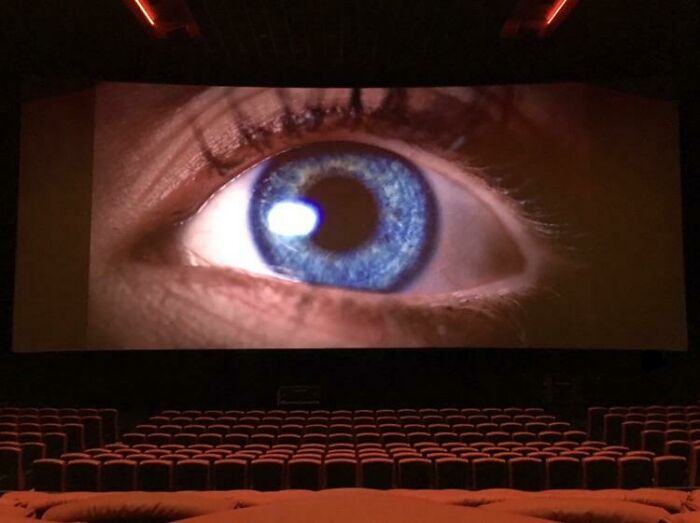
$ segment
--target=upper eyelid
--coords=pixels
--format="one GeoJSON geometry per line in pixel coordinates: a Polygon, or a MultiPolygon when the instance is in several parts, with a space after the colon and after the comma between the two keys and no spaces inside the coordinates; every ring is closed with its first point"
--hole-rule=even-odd
{"type": "MultiPolygon", "coordinates": [[[[217,187],[212,188],[209,197],[221,186],[258,162],[284,149],[264,151],[249,147],[236,139],[237,129],[235,123],[230,121],[228,109],[232,103],[231,98],[245,104],[261,95],[275,95],[273,99],[282,97],[272,90],[264,88],[229,88],[216,87],[208,89],[179,112],[180,116],[188,119],[190,128],[185,131],[198,145],[197,150],[190,154],[184,168],[174,170],[179,174],[176,184],[186,183],[192,173],[201,172],[207,169],[216,170],[216,164],[211,161],[220,162],[224,168],[230,168],[232,172],[219,172],[217,187]]],[[[488,173],[470,166],[467,158],[461,153],[438,146],[434,147],[420,147],[429,152],[434,153],[448,161],[453,162],[483,183],[485,188],[489,187],[504,196],[513,185],[512,181],[508,182],[509,187],[503,187],[489,178],[488,173]],[[439,154],[441,147],[444,154],[439,154]]],[[[324,92],[317,89],[307,90],[295,88],[292,92],[297,95],[305,95],[307,100],[311,98],[319,99],[324,97],[324,92]]],[[[168,180],[163,184],[160,176],[155,176],[150,189],[158,193],[162,185],[167,187],[174,180],[168,180]]],[[[350,90],[344,89],[334,89],[332,94],[343,94],[343,99],[350,90]]],[[[454,88],[448,88],[444,94],[454,99],[454,88]]],[[[464,103],[469,100],[469,91],[459,102],[464,103]]],[[[424,90],[430,95],[438,88],[424,90]]],[[[409,128],[414,124],[408,122],[403,125],[409,128]]],[[[373,134],[371,129],[366,129],[368,135],[373,134]]],[[[512,197],[506,197],[506,201],[512,200],[512,197]]],[[[278,106],[279,111],[285,108],[278,106]]],[[[457,94],[463,94],[457,89],[457,94]]]]}
{"type": "MultiPolygon", "coordinates": [[[[210,196],[221,186],[258,162],[283,149],[263,151],[241,141],[238,126],[230,119],[230,108],[233,103],[247,105],[261,96],[268,96],[267,102],[279,102],[275,109],[279,115],[287,108],[279,104],[284,97],[279,91],[265,88],[245,88],[211,87],[203,92],[184,107],[176,109],[175,118],[166,124],[167,128],[159,132],[161,139],[175,137],[181,145],[189,150],[182,161],[175,157],[168,163],[153,166],[146,192],[157,196],[172,192],[175,186],[183,186],[195,174],[210,170],[217,171],[218,182],[211,189],[210,196]],[[197,145],[193,149],[191,141],[197,145]]],[[[349,100],[350,89],[323,90],[294,88],[289,90],[290,96],[310,100],[349,100]]],[[[464,93],[457,88],[448,88],[446,93],[441,93],[439,88],[418,90],[417,95],[433,96],[435,91],[454,100],[455,93],[464,95],[457,103],[463,104],[470,100],[471,91],[465,89],[464,93]]],[[[441,146],[437,146],[426,151],[435,153],[441,150],[461,160],[460,167],[464,167],[464,155],[441,146]]],[[[387,92],[378,88],[369,91],[374,97],[372,102],[375,106],[384,101],[387,92]]],[[[412,133],[414,124],[409,120],[402,125],[412,133]]],[[[166,214],[182,215],[181,209],[166,214]]],[[[380,137],[369,128],[366,132],[380,137]]],[[[477,178],[487,178],[479,171],[477,178]]],[[[414,145],[421,145],[423,149],[425,144],[414,141],[414,145]]],[[[496,187],[487,181],[486,185],[496,187]]],[[[266,118],[274,116],[267,113],[266,118]]],[[[276,135],[285,135],[279,131],[276,135]]],[[[299,99],[292,103],[299,104],[299,99]]],[[[250,125],[259,123],[253,121],[250,125]]]]}
{"type": "MultiPolygon", "coordinates": [[[[261,89],[242,99],[231,100],[231,96],[236,94],[236,88],[221,90],[209,106],[214,114],[207,115],[202,111],[190,117],[192,132],[202,149],[203,156],[211,158],[215,164],[236,166],[243,162],[235,159],[235,152],[242,146],[264,147],[269,136],[282,134],[286,130],[281,119],[290,115],[301,118],[305,116],[291,110],[289,100],[293,99],[293,105],[299,105],[301,100],[303,112],[322,106],[333,116],[343,118],[337,111],[338,106],[352,112],[350,89],[335,88],[326,90],[297,88],[283,89],[261,89]],[[255,119],[250,117],[246,109],[247,100],[260,95],[271,95],[269,101],[277,102],[277,106],[255,119]],[[216,123],[216,137],[207,131],[212,123],[216,123]],[[327,97],[336,98],[335,102],[328,103],[327,97]],[[223,111],[214,110],[219,105],[223,106],[223,111]],[[240,102],[244,108],[236,106],[240,102]],[[251,137],[250,133],[258,133],[251,137]]],[[[445,118],[445,111],[434,111],[422,107],[409,114],[400,114],[397,118],[421,118],[422,127],[431,125],[430,132],[423,131],[423,140],[440,141],[443,148],[448,148],[459,142],[464,143],[465,135],[473,130],[473,126],[469,128],[451,125],[440,125],[439,118],[445,118]]],[[[372,92],[372,100],[363,100],[363,105],[372,107],[366,116],[370,118],[384,117],[385,124],[398,124],[388,119],[393,115],[385,106],[386,100],[391,97],[393,91],[374,88],[367,92],[372,92]]],[[[475,98],[471,90],[466,95],[455,88],[447,88],[443,94],[439,88],[416,88],[417,97],[424,93],[428,96],[443,95],[443,100],[436,100],[441,103],[447,98],[457,107],[466,108],[475,98]]],[[[292,132],[304,131],[304,124],[300,122],[292,132]]],[[[410,109],[411,103],[407,102],[399,107],[401,111],[410,109]]],[[[418,127],[407,121],[401,123],[407,128],[418,127]]],[[[484,118],[481,110],[482,124],[484,118]]]]}

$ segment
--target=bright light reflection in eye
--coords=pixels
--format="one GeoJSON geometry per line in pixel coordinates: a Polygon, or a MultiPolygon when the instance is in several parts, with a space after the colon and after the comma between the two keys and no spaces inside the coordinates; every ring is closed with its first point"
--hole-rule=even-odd
{"type": "Polygon", "coordinates": [[[277,203],[271,207],[266,218],[267,226],[270,231],[278,235],[288,237],[299,237],[308,236],[316,230],[320,221],[320,214],[317,208],[311,203],[301,200],[294,201],[284,201],[277,203]]]}

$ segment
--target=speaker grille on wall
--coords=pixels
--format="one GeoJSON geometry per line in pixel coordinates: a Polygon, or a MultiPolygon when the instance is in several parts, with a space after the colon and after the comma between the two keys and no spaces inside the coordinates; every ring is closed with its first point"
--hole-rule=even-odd
{"type": "Polygon", "coordinates": [[[283,406],[298,405],[320,405],[321,391],[320,386],[306,385],[296,385],[294,386],[279,386],[277,393],[277,405],[281,407],[283,406]]]}

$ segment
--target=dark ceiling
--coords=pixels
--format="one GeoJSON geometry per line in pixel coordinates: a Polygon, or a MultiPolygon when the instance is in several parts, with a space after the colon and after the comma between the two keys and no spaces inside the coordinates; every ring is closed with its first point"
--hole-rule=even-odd
{"type": "Polygon", "coordinates": [[[187,0],[202,33],[199,39],[156,39],[121,0],[3,0],[2,30],[9,39],[7,68],[26,74],[206,83],[369,84],[395,84],[476,83],[663,76],[670,77],[683,89],[695,90],[699,69],[700,2],[696,0],[582,0],[549,38],[502,39],[499,35],[503,22],[513,14],[518,0],[187,0]]]}

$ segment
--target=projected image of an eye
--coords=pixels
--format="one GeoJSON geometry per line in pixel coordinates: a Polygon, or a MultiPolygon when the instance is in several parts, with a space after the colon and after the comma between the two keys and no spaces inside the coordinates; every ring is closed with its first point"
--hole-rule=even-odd
{"type": "Polygon", "coordinates": [[[344,143],[318,143],[278,155],[263,170],[253,189],[250,201],[249,221],[255,244],[268,267],[279,274],[309,283],[374,291],[387,291],[403,287],[420,270],[431,249],[431,239],[435,237],[436,230],[433,194],[419,170],[408,161],[388,151],[362,144],[344,143]]]}
{"type": "Polygon", "coordinates": [[[303,145],[281,152],[241,173],[215,193],[184,226],[181,240],[191,264],[224,267],[316,285],[372,292],[421,294],[458,291],[492,283],[524,270],[526,262],[516,240],[493,209],[464,184],[428,166],[430,154],[406,148],[411,156],[373,144],[347,141],[325,141],[303,145]]]}

